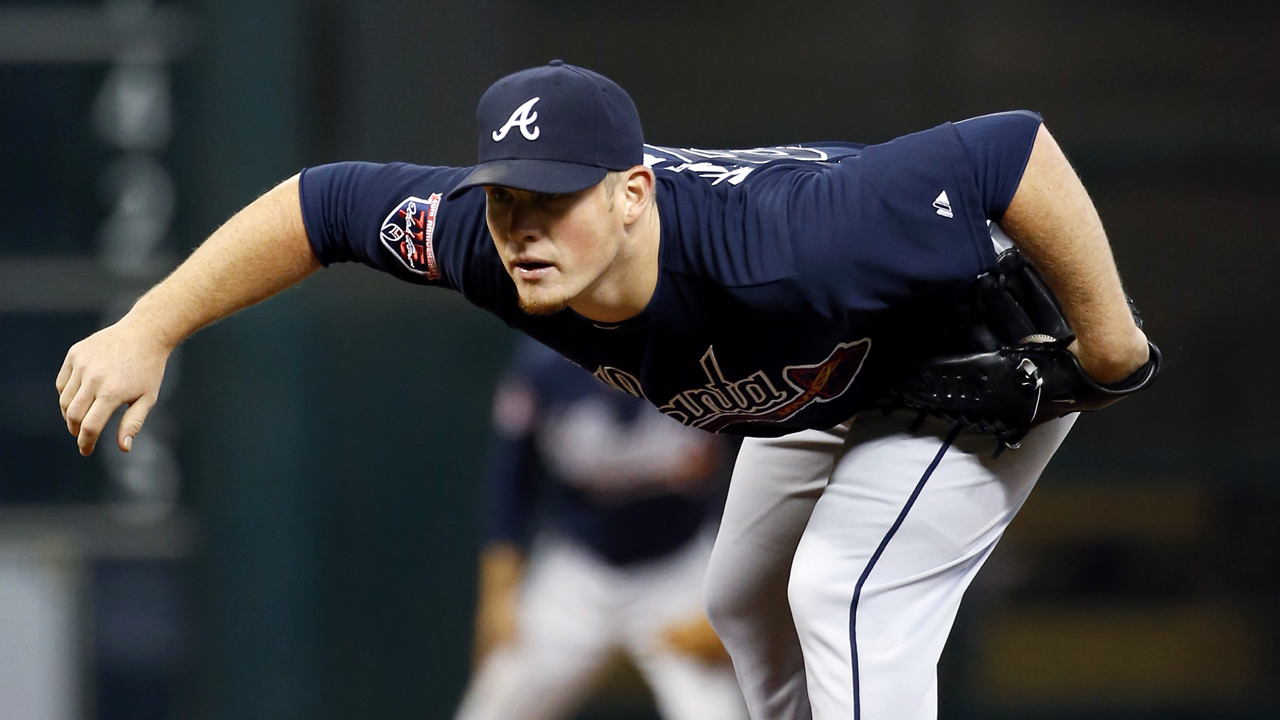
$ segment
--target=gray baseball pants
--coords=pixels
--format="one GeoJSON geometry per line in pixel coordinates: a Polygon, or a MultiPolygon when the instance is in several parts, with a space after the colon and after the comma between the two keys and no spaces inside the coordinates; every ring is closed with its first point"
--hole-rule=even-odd
{"type": "Polygon", "coordinates": [[[850,423],[825,431],[804,431],[774,439],[747,439],[741,448],[706,580],[705,595],[710,619],[730,653],[753,720],[933,720],[937,714],[936,665],[967,587],[995,546],[1075,420],[1074,415],[1040,426],[1025,438],[1020,449],[992,458],[995,440],[985,436],[953,432],[947,424],[930,418],[914,433],[907,428],[916,415],[902,410],[885,416],[879,410],[862,413],[850,423]]]}

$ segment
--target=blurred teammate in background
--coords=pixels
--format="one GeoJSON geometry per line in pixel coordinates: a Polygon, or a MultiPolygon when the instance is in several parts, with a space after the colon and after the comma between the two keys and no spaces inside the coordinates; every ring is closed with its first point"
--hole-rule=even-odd
{"type": "Polygon", "coordinates": [[[721,444],[712,435],[683,427],[638,398],[615,391],[552,351],[531,340],[522,341],[494,400],[494,451],[486,498],[487,542],[482,552],[476,626],[476,673],[459,710],[458,720],[547,720],[567,717],[589,694],[609,658],[624,651],[648,681],[661,714],[669,720],[746,720],[746,711],[730,663],[703,610],[702,587],[713,538],[721,444]],[[531,553],[527,541],[536,526],[531,553]]]}

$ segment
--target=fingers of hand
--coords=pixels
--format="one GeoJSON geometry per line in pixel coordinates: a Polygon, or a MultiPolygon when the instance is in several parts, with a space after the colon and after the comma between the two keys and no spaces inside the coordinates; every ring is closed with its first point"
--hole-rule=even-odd
{"type": "Polygon", "coordinates": [[[68,410],[73,401],[80,389],[81,381],[81,374],[78,367],[73,370],[67,370],[68,376],[64,382],[62,379],[62,374],[59,375],[60,384],[58,386],[59,394],[59,403],[64,420],[68,420],[68,426],[70,430],[68,415],[68,410]]]}
{"type": "Polygon", "coordinates": [[[132,404],[122,417],[118,432],[117,442],[121,450],[127,452],[131,450],[133,439],[141,430],[146,417],[157,399],[149,395],[140,398],[132,404]]]}
{"type": "Polygon", "coordinates": [[[71,393],[71,386],[64,392],[64,396],[71,394],[63,406],[63,414],[67,424],[68,431],[73,435],[79,435],[82,422],[93,404],[98,394],[95,382],[77,382],[74,393],[71,393]]]}
{"type": "Polygon", "coordinates": [[[91,454],[101,433],[115,410],[120,404],[119,400],[112,399],[104,395],[96,398],[80,424],[77,440],[81,455],[86,456],[91,454]]]}
{"type": "Polygon", "coordinates": [[[55,383],[56,388],[60,394],[64,391],[68,382],[71,379],[74,365],[72,358],[74,346],[67,354],[57,376],[55,383]]]}

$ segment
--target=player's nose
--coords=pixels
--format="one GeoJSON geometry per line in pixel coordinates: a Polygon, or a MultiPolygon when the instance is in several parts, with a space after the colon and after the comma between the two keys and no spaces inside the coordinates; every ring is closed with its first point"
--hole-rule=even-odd
{"type": "Polygon", "coordinates": [[[534,203],[526,201],[516,201],[513,206],[510,220],[509,237],[513,241],[529,242],[534,241],[543,236],[542,226],[545,215],[534,203]]]}

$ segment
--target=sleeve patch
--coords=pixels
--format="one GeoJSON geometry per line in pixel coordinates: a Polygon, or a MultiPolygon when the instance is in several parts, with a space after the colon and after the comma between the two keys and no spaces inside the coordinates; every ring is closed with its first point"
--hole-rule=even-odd
{"type": "Polygon", "coordinates": [[[440,272],[433,249],[433,238],[437,214],[442,198],[442,193],[433,193],[426,199],[411,196],[400,203],[384,220],[380,232],[380,239],[383,245],[410,271],[434,280],[440,279],[440,272]]]}

